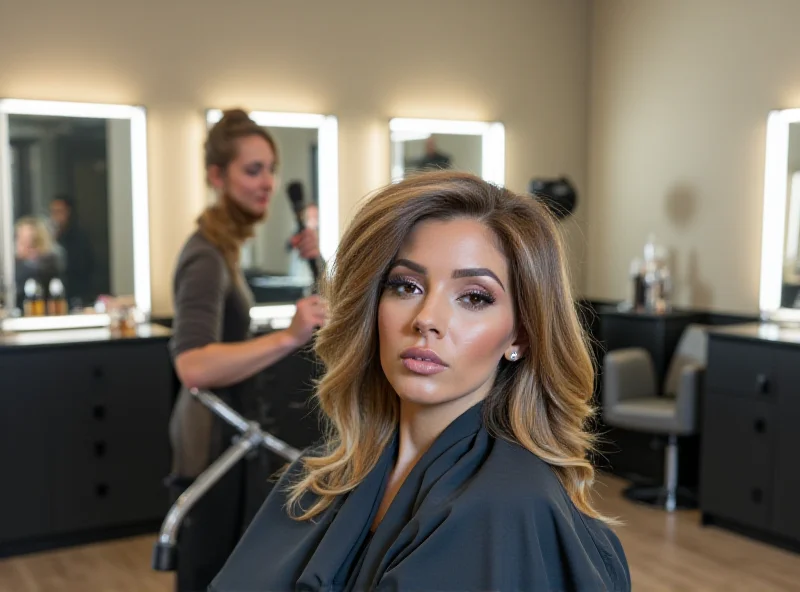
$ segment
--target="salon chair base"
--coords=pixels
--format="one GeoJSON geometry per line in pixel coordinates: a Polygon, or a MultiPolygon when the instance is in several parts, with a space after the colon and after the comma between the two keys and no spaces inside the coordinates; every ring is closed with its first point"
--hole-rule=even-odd
{"type": "MultiPolygon", "coordinates": [[[[667,489],[662,486],[649,486],[634,484],[623,490],[624,497],[633,502],[650,506],[661,509],[667,509],[667,500],[668,496],[667,489]]],[[[675,510],[684,510],[697,509],[698,505],[697,495],[690,489],[683,487],[678,487],[675,494],[675,510]]]]}

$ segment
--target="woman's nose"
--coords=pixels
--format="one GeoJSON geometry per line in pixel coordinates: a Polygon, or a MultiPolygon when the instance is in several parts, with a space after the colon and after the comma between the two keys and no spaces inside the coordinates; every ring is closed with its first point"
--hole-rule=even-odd
{"type": "Polygon", "coordinates": [[[445,296],[433,293],[429,293],[425,299],[413,322],[413,329],[423,335],[434,333],[439,337],[443,336],[446,332],[449,321],[449,309],[445,296]]]}

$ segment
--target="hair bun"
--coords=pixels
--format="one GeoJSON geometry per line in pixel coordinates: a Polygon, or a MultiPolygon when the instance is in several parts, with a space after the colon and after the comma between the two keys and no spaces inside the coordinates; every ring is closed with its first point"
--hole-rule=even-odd
{"type": "Polygon", "coordinates": [[[236,157],[237,151],[236,140],[251,136],[261,136],[270,146],[274,154],[274,164],[278,165],[278,152],[276,144],[269,132],[253,120],[246,111],[240,108],[233,108],[222,111],[222,118],[214,124],[208,132],[204,147],[206,168],[213,165],[224,169],[236,157]]]}
{"type": "Polygon", "coordinates": [[[247,112],[240,108],[236,108],[223,111],[220,123],[225,126],[253,123],[247,112]]]}

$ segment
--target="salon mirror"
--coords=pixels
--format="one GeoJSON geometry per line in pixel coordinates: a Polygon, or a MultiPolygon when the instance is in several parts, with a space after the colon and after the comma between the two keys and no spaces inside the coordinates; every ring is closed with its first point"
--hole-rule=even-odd
{"type": "MultiPolygon", "coordinates": [[[[146,315],[150,313],[150,284],[146,152],[146,119],[143,107],[6,99],[0,101],[0,200],[1,211],[0,246],[3,254],[2,279],[5,310],[24,317],[44,317],[37,325],[67,327],[69,322],[46,319],[94,310],[99,297],[108,296],[133,299],[138,310],[146,315]],[[47,306],[33,304],[41,299],[47,306]]],[[[82,318],[76,325],[105,325],[109,319],[99,315],[90,319],[82,318]]]]}
{"type": "MultiPolygon", "coordinates": [[[[275,189],[270,201],[266,220],[257,226],[255,237],[243,247],[241,259],[242,270],[253,293],[256,304],[273,312],[285,304],[292,303],[308,294],[314,280],[309,264],[288,243],[298,231],[298,223],[289,195],[290,190],[301,197],[303,202],[302,216],[305,224],[318,230],[322,258],[328,262],[333,257],[338,241],[338,142],[337,119],[333,116],[314,114],[253,111],[248,114],[259,125],[265,128],[276,142],[279,160],[275,189]]],[[[222,118],[222,111],[215,109],[207,111],[207,123],[210,127],[222,118]]],[[[217,199],[213,191],[209,190],[209,201],[217,199]]],[[[251,311],[251,316],[257,317],[258,311],[251,311]]]]}
{"type": "Polygon", "coordinates": [[[499,123],[426,119],[395,118],[390,120],[390,148],[392,181],[396,182],[416,172],[448,169],[471,173],[503,186],[505,165],[504,126],[499,123]]]}
{"type": "Polygon", "coordinates": [[[798,248],[800,241],[800,109],[774,110],[768,116],[763,216],[760,300],[761,317],[767,320],[784,321],[800,321],[800,255],[798,248]]]}

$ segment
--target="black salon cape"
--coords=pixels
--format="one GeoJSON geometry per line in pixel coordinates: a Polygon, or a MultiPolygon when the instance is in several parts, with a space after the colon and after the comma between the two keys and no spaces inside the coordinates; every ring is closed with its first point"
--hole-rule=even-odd
{"type": "MultiPolygon", "coordinates": [[[[461,415],[442,433],[409,474],[371,539],[365,544],[397,451],[397,437],[362,484],[312,521],[294,521],[285,511],[287,479],[296,478],[298,466],[291,467],[270,495],[209,590],[213,592],[352,591],[370,590],[387,591],[517,591],[534,592],[630,590],[630,577],[623,549],[609,527],[578,512],[549,466],[522,447],[490,436],[482,423],[480,403],[461,415]]],[[[302,504],[307,507],[312,494],[307,494],[302,504]]]]}

